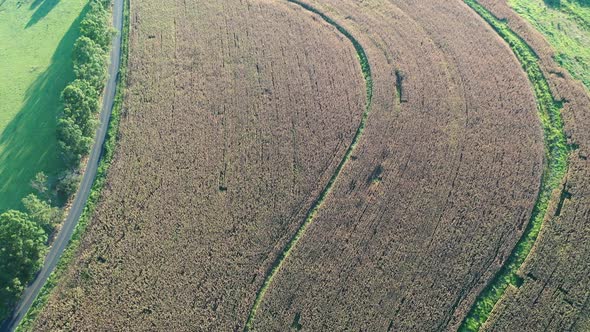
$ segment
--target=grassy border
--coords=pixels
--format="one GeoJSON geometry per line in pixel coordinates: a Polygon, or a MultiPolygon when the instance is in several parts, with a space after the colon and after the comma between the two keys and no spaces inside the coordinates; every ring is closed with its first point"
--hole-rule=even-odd
{"type": "Polygon", "coordinates": [[[497,18],[475,0],[464,0],[464,2],[486,21],[507,43],[521,64],[531,84],[536,97],[538,113],[544,133],[545,153],[545,160],[543,174],[541,181],[540,190],[527,227],[505,263],[486,287],[481,293],[460,326],[460,331],[478,331],[487,320],[496,304],[502,297],[509,286],[520,287],[523,281],[518,272],[531,251],[540,232],[549,209],[553,192],[559,189],[567,170],[570,147],[567,143],[561,112],[562,105],[554,99],[549,86],[539,64],[539,58],[531,47],[519,36],[511,30],[506,22],[497,18]]]}
{"type": "Polygon", "coordinates": [[[106,176],[110,165],[112,161],[117,141],[117,136],[122,108],[127,75],[128,51],[129,13],[129,0],[124,0],[122,41],[121,46],[121,61],[119,69],[117,88],[111,115],[100,162],[98,167],[96,176],[83,212],[67,247],[63,253],[55,269],[50,276],[34,301],[32,305],[17,327],[15,331],[32,331],[36,320],[39,314],[46,305],[52,291],[58,283],[73,259],[80,245],[81,237],[88,225],[90,221],[101,194],[101,190],[106,182],[106,176]]]}
{"type": "Polygon", "coordinates": [[[360,123],[351,142],[344,155],[325,187],[309,209],[305,219],[291,239],[275,260],[266,275],[264,283],[257,293],[256,297],[249,314],[244,330],[246,332],[252,328],[257,311],[274,277],[280,269],[286,259],[290,254],[309,226],[313,221],[315,216],[325,200],[345,165],[351,157],[353,151],[357,145],[364,130],[368,116],[370,112],[373,93],[373,84],[370,66],[367,55],[359,42],[343,27],[322,12],[313,7],[298,0],[285,0],[291,3],[298,5],[304,9],[313,13],[319,16],[327,23],[334,27],[351,42],[357,53],[366,87],[366,105],[365,110],[362,115],[360,123]]]}

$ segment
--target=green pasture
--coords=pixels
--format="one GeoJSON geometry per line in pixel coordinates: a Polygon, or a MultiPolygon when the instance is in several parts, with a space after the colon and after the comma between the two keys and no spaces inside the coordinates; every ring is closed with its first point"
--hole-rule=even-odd
{"type": "Polygon", "coordinates": [[[0,0],[0,212],[13,208],[21,208],[20,200],[32,190],[29,184],[35,173],[43,171],[53,179],[64,166],[59,157],[56,135],[56,119],[61,109],[60,94],[67,83],[73,79],[71,52],[79,31],[78,25],[87,0],[0,0]]]}
{"type": "Polygon", "coordinates": [[[584,83],[586,87],[590,89],[590,0],[508,0],[509,4],[522,16],[541,32],[552,46],[556,53],[556,60],[576,78],[584,83]]]}

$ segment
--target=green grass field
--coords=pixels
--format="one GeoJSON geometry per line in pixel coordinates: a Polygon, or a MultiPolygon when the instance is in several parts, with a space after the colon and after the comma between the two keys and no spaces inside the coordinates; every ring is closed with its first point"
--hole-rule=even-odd
{"type": "Polygon", "coordinates": [[[29,184],[35,173],[42,171],[54,178],[63,166],[58,154],[56,135],[56,118],[61,109],[60,94],[67,83],[73,79],[71,52],[79,31],[78,26],[87,0],[0,0],[0,193],[0,212],[12,208],[21,208],[20,199],[33,190],[29,184]]]}
{"type": "Polygon", "coordinates": [[[556,60],[576,78],[584,83],[586,87],[590,89],[590,1],[584,0],[561,0],[559,4],[557,1],[529,0],[508,0],[513,9],[527,20],[544,35],[556,52],[556,60]]]}

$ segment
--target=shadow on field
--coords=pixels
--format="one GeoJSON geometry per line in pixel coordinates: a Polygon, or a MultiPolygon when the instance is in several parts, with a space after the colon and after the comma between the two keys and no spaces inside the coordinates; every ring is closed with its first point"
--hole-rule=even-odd
{"type": "Polygon", "coordinates": [[[30,191],[29,181],[37,172],[42,171],[49,175],[55,175],[65,166],[59,157],[55,138],[57,118],[62,109],[60,96],[63,89],[74,77],[73,71],[72,54],[73,45],[79,33],[79,24],[88,9],[87,5],[70,27],[57,46],[56,50],[51,59],[51,63],[48,68],[35,79],[27,89],[23,106],[17,115],[9,123],[0,135],[0,191],[0,212],[10,208],[21,208],[21,198],[30,191]],[[53,138],[50,142],[47,137],[53,138]]]}
{"type": "Polygon", "coordinates": [[[36,0],[30,5],[30,10],[35,10],[25,28],[28,28],[34,25],[49,14],[60,1],[61,0],[36,0]]]}

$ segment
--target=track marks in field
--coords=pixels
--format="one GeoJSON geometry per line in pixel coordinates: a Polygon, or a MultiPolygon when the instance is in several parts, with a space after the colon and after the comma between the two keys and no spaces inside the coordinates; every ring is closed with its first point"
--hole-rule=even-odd
{"type": "MultiPolygon", "coordinates": [[[[368,116],[370,111],[373,92],[373,85],[370,66],[367,56],[363,48],[357,40],[343,27],[326,15],[313,7],[296,0],[286,0],[289,2],[297,5],[312,13],[321,17],[324,21],[333,26],[352,43],[357,53],[360,63],[366,87],[366,99],[365,110],[362,115],[360,123],[354,136],[342,159],[335,170],[327,184],[312,205],[307,214],[304,221],[282,251],[277,257],[274,263],[266,276],[263,284],[257,294],[248,317],[244,330],[246,332],[251,329],[258,309],[268,288],[272,282],[274,277],[281,267],[306,230],[313,221],[316,214],[322,205],[344,167],[351,157],[354,150],[359,141],[365,127],[368,116]]],[[[295,323],[299,324],[297,320],[295,323]]]]}

